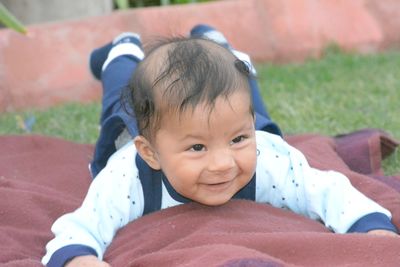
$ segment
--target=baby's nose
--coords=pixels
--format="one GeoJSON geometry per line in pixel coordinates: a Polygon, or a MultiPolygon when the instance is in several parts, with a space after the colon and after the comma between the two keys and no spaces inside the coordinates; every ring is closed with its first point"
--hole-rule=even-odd
{"type": "Polygon", "coordinates": [[[213,152],[212,155],[211,154],[210,159],[208,167],[209,171],[216,172],[223,172],[227,171],[231,169],[235,166],[235,161],[233,155],[229,151],[220,150],[213,152]]]}

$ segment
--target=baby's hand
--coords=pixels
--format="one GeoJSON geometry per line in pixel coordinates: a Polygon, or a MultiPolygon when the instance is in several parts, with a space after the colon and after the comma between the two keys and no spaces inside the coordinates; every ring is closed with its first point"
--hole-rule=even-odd
{"type": "Polygon", "coordinates": [[[392,231],[384,230],[372,230],[367,233],[369,234],[377,235],[388,236],[394,236],[399,237],[399,235],[392,231]]]}
{"type": "Polygon", "coordinates": [[[88,255],[84,256],[79,256],[74,258],[68,262],[65,266],[66,267],[110,267],[112,266],[103,261],[101,261],[96,257],[91,255],[88,255]]]}

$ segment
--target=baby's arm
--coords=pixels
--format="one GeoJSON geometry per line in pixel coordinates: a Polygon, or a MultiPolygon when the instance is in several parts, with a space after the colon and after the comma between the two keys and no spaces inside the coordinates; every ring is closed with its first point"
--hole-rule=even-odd
{"type": "Polygon", "coordinates": [[[302,153],[288,144],[281,138],[265,133],[257,134],[257,140],[260,153],[258,160],[257,175],[265,173],[265,177],[261,177],[265,190],[259,193],[260,202],[267,202],[278,207],[285,207],[297,213],[303,214],[310,218],[323,221],[327,227],[337,233],[356,232],[368,232],[374,230],[385,230],[397,233],[397,229],[391,222],[391,213],[387,210],[358,191],[343,174],[333,171],[323,171],[311,168],[302,153]]]}
{"type": "Polygon", "coordinates": [[[338,233],[367,233],[374,230],[384,230],[396,232],[398,231],[391,222],[391,213],[353,187],[347,177],[338,172],[330,171],[322,171],[314,169],[303,163],[303,167],[299,171],[304,173],[303,182],[304,197],[305,199],[304,206],[307,215],[323,221],[327,227],[338,233]]]}
{"type": "MultiPolygon", "coordinates": [[[[52,228],[55,238],[48,243],[46,247],[47,251],[46,255],[42,258],[42,263],[49,266],[62,266],[69,260],[71,265],[75,262],[74,257],[91,255],[96,257],[101,260],[105,250],[112,240],[117,230],[124,226],[141,215],[143,211],[143,194],[140,182],[137,178],[137,169],[134,165],[136,152],[131,149],[123,148],[111,157],[107,165],[93,181],[90,187],[82,206],[73,212],[62,216],[53,224],[52,228]]],[[[82,257],[83,260],[88,258],[82,257]]]]}

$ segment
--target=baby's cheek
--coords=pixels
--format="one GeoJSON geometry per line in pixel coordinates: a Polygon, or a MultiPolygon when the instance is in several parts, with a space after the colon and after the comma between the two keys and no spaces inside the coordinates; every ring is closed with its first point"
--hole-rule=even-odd
{"type": "Polygon", "coordinates": [[[189,187],[196,183],[199,178],[199,172],[197,166],[193,166],[192,164],[188,163],[184,163],[182,162],[179,167],[175,168],[175,170],[170,175],[170,182],[173,187],[177,190],[178,188],[184,190],[188,190],[188,186],[189,187]]]}
{"type": "Polygon", "coordinates": [[[245,151],[246,152],[241,155],[241,164],[243,171],[249,174],[253,174],[255,171],[257,163],[257,151],[254,145],[254,148],[250,148],[245,151]]]}

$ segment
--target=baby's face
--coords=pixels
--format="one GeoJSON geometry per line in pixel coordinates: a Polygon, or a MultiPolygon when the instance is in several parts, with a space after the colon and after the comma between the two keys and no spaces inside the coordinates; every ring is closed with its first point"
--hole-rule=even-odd
{"type": "Polygon", "coordinates": [[[179,116],[165,115],[162,119],[162,124],[155,137],[154,144],[157,159],[163,171],[171,184],[178,193],[194,201],[208,205],[220,205],[226,203],[242,188],[249,182],[254,174],[256,166],[256,146],[254,120],[250,110],[250,96],[243,90],[239,90],[226,99],[222,97],[217,98],[214,109],[210,113],[207,106],[200,104],[194,109],[185,112],[179,116]]]}

